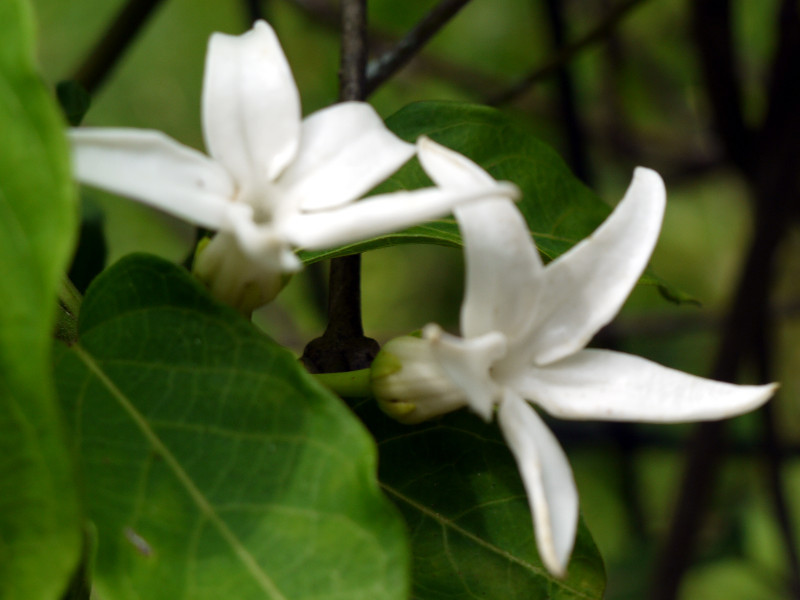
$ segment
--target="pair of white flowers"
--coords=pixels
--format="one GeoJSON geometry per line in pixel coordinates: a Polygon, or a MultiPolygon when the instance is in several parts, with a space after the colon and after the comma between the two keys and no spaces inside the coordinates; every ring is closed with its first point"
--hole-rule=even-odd
{"type": "Polygon", "coordinates": [[[467,405],[487,421],[495,414],[520,469],[534,518],[537,543],[543,562],[554,574],[563,574],[574,542],[579,500],[567,458],[552,434],[525,399],[560,417],[667,422],[720,418],[745,412],[764,402],[775,390],[770,386],[737,386],[693,377],[626,354],[584,348],[592,336],[616,314],[645,267],[659,233],[665,201],[663,182],[655,172],[638,168],[628,193],[609,219],[592,236],[546,267],[542,263],[525,223],[511,199],[519,193],[513,185],[496,181],[466,158],[422,137],[415,147],[395,137],[366,103],[340,103],[301,120],[298,92],[275,33],[261,21],[242,37],[214,34],[209,43],[203,92],[203,129],[210,158],[155,131],[83,128],[70,131],[78,180],[125,195],[219,232],[196,256],[196,271],[216,296],[246,312],[270,300],[278,293],[285,275],[301,268],[295,248],[319,249],[366,239],[454,211],[466,246],[467,284],[461,316],[461,339],[429,324],[422,338],[401,338],[387,344],[376,365],[375,390],[384,409],[401,420],[414,423],[467,405]],[[437,187],[410,192],[396,192],[354,202],[416,154],[437,187]]]}

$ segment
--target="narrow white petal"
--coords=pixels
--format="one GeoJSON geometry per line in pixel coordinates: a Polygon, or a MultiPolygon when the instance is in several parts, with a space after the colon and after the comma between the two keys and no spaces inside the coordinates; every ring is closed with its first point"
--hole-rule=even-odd
{"type": "Polygon", "coordinates": [[[301,113],[299,95],[288,64],[273,30],[263,21],[258,21],[250,31],[238,37],[215,32],[210,38],[206,60],[202,103],[204,135],[209,153],[232,173],[240,187],[258,187],[259,182],[276,179],[296,154],[300,132],[301,113]]]}
{"type": "Polygon", "coordinates": [[[498,414],[498,423],[515,458],[526,490],[534,521],[536,539],[540,557],[547,568],[555,575],[563,577],[575,541],[578,519],[578,494],[567,457],[550,430],[533,409],[511,391],[506,390],[498,414]]]}
{"type": "Polygon", "coordinates": [[[506,339],[500,332],[492,332],[476,338],[468,339],[461,338],[445,333],[438,325],[430,324],[423,329],[423,337],[430,341],[430,346],[434,356],[444,371],[463,391],[467,398],[469,407],[486,421],[491,420],[494,404],[499,401],[502,390],[492,379],[490,371],[492,364],[506,352],[506,339]]]}
{"type": "Polygon", "coordinates": [[[588,349],[545,367],[532,367],[507,383],[524,397],[536,403],[555,416],[568,419],[591,419],[672,423],[701,420],[714,420],[746,413],[760,406],[772,396],[777,388],[776,384],[755,386],[731,384],[698,377],[665,367],[640,357],[611,351],[588,349]]]}
{"type": "Polygon", "coordinates": [[[426,136],[421,136],[417,141],[417,148],[420,164],[436,185],[446,188],[467,190],[484,187],[491,187],[497,184],[496,180],[478,165],[463,155],[453,150],[435,142],[426,136]]]}
{"type": "MultiPolygon", "coordinates": [[[[462,334],[466,337],[478,336],[491,331],[500,331],[506,334],[511,344],[535,315],[539,297],[544,289],[541,283],[543,266],[524,219],[512,202],[506,198],[497,198],[458,207],[454,210],[463,238],[466,266],[465,296],[461,311],[462,334]]],[[[418,140],[420,162],[435,183],[446,189],[472,190],[497,186],[497,182],[479,166],[464,156],[426,138],[418,140]]]]}
{"type": "MultiPolygon", "coordinates": [[[[428,188],[414,191],[401,191],[372,197],[326,211],[291,214],[280,220],[279,228],[294,245],[308,249],[323,249],[367,239],[406,228],[447,214],[458,204],[486,199],[486,191],[466,192],[428,188]]],[[[511,195],[517,192],[515,186],[503,185],[492,194],[503,193],[511,195]]]]}
{"type": "Polygon", "coordinates": [[[109,128],[81,128],[70,130],[68,135],[72,146],[74,174],[80,182],[131,198],[155,207],[199,225],[214,229],[224,226],[226,215],[231,209],[234,185],[224,168],[198,151],[182,145],[159,131],[109,128]]]}
{"type": "Polygon", "coordinates": [[[414,154],[414,146],[403,141],[388,130],[379,116],[369,104],[358,102],[347,102],[326,108],[311,115],[303,121],[300,145],[295,159],[280,178],[280,187],[305,211],[316,211],[339,206],[359,198],[393,173],[414,154]]]}
{"type": "Polygon", "coordinates": [[[527,324],[536,314],[540,296],[547,291],[542,284],[543,266],[526,224],[521,214],[510,200],[498,199],[459,207],[454,210],[463,239],[466,266],[464,299],[461,309],[461,326],[463,335],[471,337],[495,330],[504,332],[514,345],[527,324]]]}
{"type": "Polygon", "coordinates": [[[635,170],[632,182],[623,199],[613,212],[593,234],[547,266],[542,284],[545,290],[535,322],[526,335],[529,340],[525,358],[531,358],[538,364],[548,364],[570,355],[584,347],[598,330],[614,318],[645,268],[658,238],[665,206],[666,194],[662,178],[654,171],[640,167],[635,170]]]}

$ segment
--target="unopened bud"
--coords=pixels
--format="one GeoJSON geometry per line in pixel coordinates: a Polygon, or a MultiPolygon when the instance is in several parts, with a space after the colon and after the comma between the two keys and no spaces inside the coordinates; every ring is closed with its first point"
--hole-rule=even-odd
{"type": "Polygon", "coordinates": [[[282,272],[277,265],[271,269],[267,268],[266,261],[256,261],[244,253],[233,236],[225,232],[220,232],[210,239],[206,238],[200,241],[196,250],[193,273],[210,291],[215,298],[233,307],[243,314],[248,316],[256,309],[271,301],[286,284],[290,276],[282,272]]]}
{"type": "Polygon", "coordinates": [[[403,336],[394,339],[384,345],[372,363],[371,372],[372,391],[381,409],[391,417],[404,424],[416,424],[461,408],[467,405],[467,398],[459,387],[454,384],[437,362],[428,340],[411,336],[403,336]]]}

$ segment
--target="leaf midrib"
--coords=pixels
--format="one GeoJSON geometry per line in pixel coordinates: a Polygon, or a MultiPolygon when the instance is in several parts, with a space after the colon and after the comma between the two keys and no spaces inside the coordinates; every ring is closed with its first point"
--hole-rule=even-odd
{"type": "Polygon", "coordinates": [[[587,595],[584,591],[571,587],[556,579],[551,578],[546,570],[523,560],[504,550],[490,543],[458,525],[453,521],[408,497],[385,483],[381,482],[381,486],[386,492],[409,505],[435,521],[444,527],[451,529],[491,552],[532,572],[536,575],[546,577],[556,585],[567,591],[587,600],[592,600],[592,596],[587,595]]]}
{"type": "Polygon", "coordinates": [[[125,395],[105,373],[92,355],[78,344],[71,348],[88,368],[106,388],[139,429],[147,440],[160,455],[203,515],[214,526],[229,545],[259,586],[275,600],[288,600],[281,592],[269,576],[261,567],[253,556],[234,534],[179,463],[177,459],[149,425],[145,418],[125,395]]]}

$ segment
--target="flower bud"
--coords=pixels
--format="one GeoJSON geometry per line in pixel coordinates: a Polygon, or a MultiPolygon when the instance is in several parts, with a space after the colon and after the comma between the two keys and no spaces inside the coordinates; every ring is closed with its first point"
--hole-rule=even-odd
{"type": "Polygon", "coordinates": [[[458,409],[467,405],[467,398],[459,387],[455,385],[439,365],[433,353],[430,341],[422,338],[410,336],[403,336],[394,339],[383,346],[371,365],[371,379],[372,391],[381,409],[388,415],[404,424],[415,424],[458,409]]]}
{"type": "Polygon", "coordinates": [[[193,273],[210,291],[215,298],[233,307],[243,314],[248,316],[256,309],[272,300],[289,280],[290,276],[280,270],[276,261],[273,268],[269,268],[269,261],[257,261],[243,252],[233,235],[226,232],[220,232],[213,237],[202,239],[196,248],[193,273]]]}

